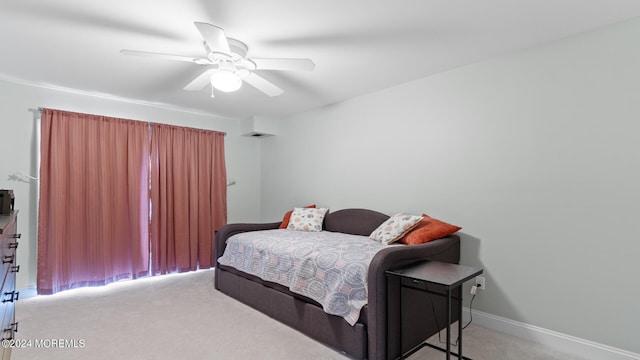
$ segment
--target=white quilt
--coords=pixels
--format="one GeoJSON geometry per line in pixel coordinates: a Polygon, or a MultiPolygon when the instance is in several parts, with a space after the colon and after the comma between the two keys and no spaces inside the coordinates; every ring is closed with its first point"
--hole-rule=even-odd
{"type": "Polygon", "coordinates": [[[367,283],[368,267],[375,254],[386,246],[372,240],[367,237],[334,232],[308,232],[280,229],[240,233],[229,238],[224,255],[218,259],[219,263],[288,287],[293,292],[303,295],[316,301],[322,305],[325,312],[343,317],[350,325],[354,325],[358,320],[361,308],[367,303],[368,295],[367,283]]]}

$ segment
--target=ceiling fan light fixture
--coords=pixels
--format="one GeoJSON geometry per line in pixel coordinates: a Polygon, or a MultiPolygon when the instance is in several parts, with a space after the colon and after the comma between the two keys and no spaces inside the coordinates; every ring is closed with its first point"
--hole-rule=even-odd
{"type": "Polygon", "coordinates": [[[221,69],[215,72],[211,75],[210,82],[214,88],[223,92],[233,92],[239,90],[242,84],[241,78],[235,74],[232,70],[225,69],[221,69]]]}

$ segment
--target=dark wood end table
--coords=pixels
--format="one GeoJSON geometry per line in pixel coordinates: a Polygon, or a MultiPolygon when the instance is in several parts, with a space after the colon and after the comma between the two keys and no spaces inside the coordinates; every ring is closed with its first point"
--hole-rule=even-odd
{"type": "MultiPolygon", "coordinates": [[[[404,267],[386,271],[386,277],[396,276],[400,278],[400,304],[402,304],[402,288],[409,287],[402,284],[402,278],[409,279],[413,284],[425,283],[438,285],[442,287],[446,290],[446,294],[435,294],[437,295],[446,296],[447,302],[446,347],[446,349],[424,342],[406,354],[402,354],[402,314],[400,317],[400,321],[398,334],[401,354],[400,360],[416,352],[426,345],[446,353],[446,359],[449,360],[451,356],[451,307],[452,291],[462,286],[463,283],[481,274],[484,270],[456,264],[447,263],[436,261],[423,261],[404,267]]],[[[462,355],[462,298],[461,296],[458,309],[459,318],[458,323],[459,338],[458,343],[458,351],[457,355],[458,359],[470,359],[462,355]]],[[[410,289],[416,289],[414,286],[410,289]]]]}

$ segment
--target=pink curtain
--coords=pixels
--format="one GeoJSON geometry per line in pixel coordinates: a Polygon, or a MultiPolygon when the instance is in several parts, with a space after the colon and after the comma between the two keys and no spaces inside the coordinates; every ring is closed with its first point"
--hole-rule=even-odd
{"type": "Polygon", "coordinates": [[[149,265],[148,216],[148,156],[149,142],[147,123],[112,118],[44,109],[41,118],[41,144],[40,199],[38,225],[38,259],[37,288],[39,294],[48,294],[67,289],[91,285],[99,285],[129,277],[135,277],[147,274],[149,265]]]}
{"type": "Polygon", "coordinates": [[[76,287],[101,285],[120,279],[213,267],[214,231],[226,223],[226,177],[223,133],[46,109],[42,111],[40,197],[38,228],[38,261],[37,288],[39,294],[49,294],[76,287]]]}
{"type": "Polygon", "coordinates": [[[226,171],[224,153],[224,133],[158,124],[151,124],[151,199],[152,207],[151,226],[152,274],[159,274],[208,268],[213,267],[213,246],[214,232],[226,223],[226,171]]]}

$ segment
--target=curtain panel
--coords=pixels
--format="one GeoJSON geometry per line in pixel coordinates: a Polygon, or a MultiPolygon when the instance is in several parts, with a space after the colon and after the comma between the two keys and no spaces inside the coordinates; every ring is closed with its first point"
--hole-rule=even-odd
{"type": "Polygon", "coordinates": [[[213,266],[213,245],[214,231],[226,223],[226,171],[224,155],[224,133],[166,125],[154,124],[151,128],[151,226],[152,270],[153,274],[161,274],[194,270],[198,268],[209,268],[213,266]]]}
{"type": "Polygon", "coordinates": [[[212,267],[213,231],[226,223],[226,179],[223,133],[62,111],[44,109],[41,118],[40,200],[38,214],[37,290],[39,294],[49,294],[77,287],[102,285],[121,279],[212,267]]]}

